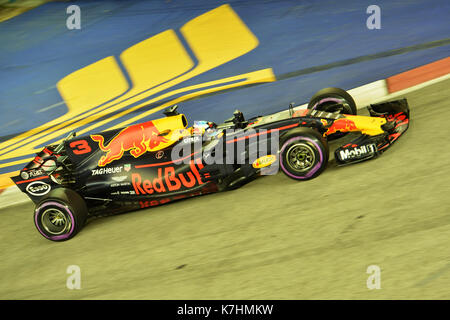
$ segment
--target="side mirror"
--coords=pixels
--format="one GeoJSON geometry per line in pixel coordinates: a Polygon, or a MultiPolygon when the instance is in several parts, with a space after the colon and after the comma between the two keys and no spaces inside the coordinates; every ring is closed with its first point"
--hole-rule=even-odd
{"type": "Polygon", "coordinates": [[[174,105],[174,106],[169,107],[164,110],[163,113],[165,115],[168,117],[171,116],[175,116],[179,114],[177,111],[178,105],[174,105]]]}
{"type": "Polygon", "coordinates": [[[294,104],[292,101],[289,105],[289,114],[292,119],[294,112],[294,104]]]}

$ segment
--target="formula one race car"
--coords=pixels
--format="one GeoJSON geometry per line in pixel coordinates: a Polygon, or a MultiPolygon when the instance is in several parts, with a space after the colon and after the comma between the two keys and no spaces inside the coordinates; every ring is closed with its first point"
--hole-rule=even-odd
{"type": "Polygon", "coordinates": [[[88,217],[119,213],[158,205],[188,197],[237,188],[260,175],[276,173],[280,168],[288,177],[299,181],[315,178],[326,168],[329,157],[328,140],[337,139],[350,132],[356,132],[358,137],[334,150],[335,160],[338,165],[354,163],[374,158],[386,150],[407,130],[409,122],[409,109],[406,99],[370,105],[368,109],[370,116],[357,116],[355,101],[346,91],[336,88],[326,88],[314,95],[306,108],[302,109],[291,104],[288,111],[266,116],[260,116],[246,120],[241,111],[236,111],[233,117],[221,124],[205,121],[195,121],[193,127],[187,127],[186,116],[177,112],[177,105],[163,111],[166,117],[116,130],[78,137],[73,133],[60,144],[45,147],[12,181],[36,203],[34,222],[39,232],[48,239],[55,241],[67,240],[80,231],[88,217]]]}

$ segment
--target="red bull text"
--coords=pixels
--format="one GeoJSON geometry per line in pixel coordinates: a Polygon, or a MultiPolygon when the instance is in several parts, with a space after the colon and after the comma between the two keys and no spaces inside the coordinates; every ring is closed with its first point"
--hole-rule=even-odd
{"type": "MultiPolygon", "coordinates": [[[[135,191],[136,195],[145,195],[175,191],[179,191],[182,187],[191,188],[195,186],[204,184],[196,166],[192,161],[190,167],[191,171],[176,174],[174,167],[164,167],[164,176],[162,173],[163,169],[158,167],[158,176],[152,180],[147,179],[143,179],[141,175],[137,173],[133,173],[131,178],[133,187],[135,191]]],[[[199,163],[197,165],[199,169],[203,168],[203,164],[199,163]]]]}

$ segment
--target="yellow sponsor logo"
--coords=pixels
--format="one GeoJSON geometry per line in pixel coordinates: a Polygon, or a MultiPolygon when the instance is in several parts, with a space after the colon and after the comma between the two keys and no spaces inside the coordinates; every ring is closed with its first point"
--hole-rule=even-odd
{"type": "Polygon", "coordinates": [[[277,159],[275,155],[266,155],[255,160],[252,165],[253,167],[258,169],[261,168],[267,167],[274,163],[276,160],[277,159]]]}

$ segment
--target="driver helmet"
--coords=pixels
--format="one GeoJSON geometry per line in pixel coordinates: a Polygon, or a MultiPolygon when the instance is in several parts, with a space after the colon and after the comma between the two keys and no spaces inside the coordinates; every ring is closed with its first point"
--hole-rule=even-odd
{"type": "Polygon", "coordinates": [[[193,130],[193,134],[196,135],[202,135],[209,129],[213,127],[213,123],[206,121],[194,121],[193,130]]]}

